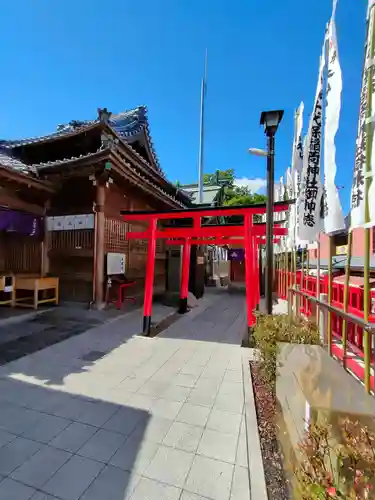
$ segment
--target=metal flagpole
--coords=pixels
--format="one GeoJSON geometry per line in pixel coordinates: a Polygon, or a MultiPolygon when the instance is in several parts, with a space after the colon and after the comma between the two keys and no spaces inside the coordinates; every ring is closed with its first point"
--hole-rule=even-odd
{"type": "Polygon", "coordinates": [[[207,87],[206,81],[207,75],[207,50],[206,48],[205,57],[204,74],[202,79],[201,90],[201,99],[200,122],[200,135],[199,148],[198,171],[198,183],[199,199],[199,203],[203,203],[203,181],[204,159],[204,119],[205,103],[205,99],[207,87]]]}
{"type": "MultiPolygon", "coordinates": [[[[347,251],[345,269],[344,294],[344,312],[347,313],[348,309],[349,290],[350,274],[350,265],[352,250],[352,232],[349,228],[348,238],[347,251]]],[[[343,322],[342,338],[343,346],[343,363],[344,369],[346,365],[347,351],[347,322],[345,319],[343,322]]]]}
{"type": "MultiPolygon", "coordinates": [[[[321,274],[320,269],[321,247],[320,242],[320,233],[319,233],[317,241],[317,262],[316,289],[316,297],[319,301],[320,297],[320,278],[321,274]]],[[[319,312],[319,308],[316,308],[316,321],[319,328],[319,319],[320,315],[319,312]]]]}
{"type": "MultiPolygon", "coordinates": [[[[367,93],[366,126],[366,156],[364,182],[365,224],[370,223],[369,191],[372,181],[371,175],[372,139],[373,141],[372,103],[374,68],[373,61],[367,68],[367,93]]],[[[370,239],[371,229],[366,226],[365,231],[364,277],[364,322],[368,322],[370,310],[369,291],[370,265],[370,239]]],[[[370,392],[370,374],[371,352],[371,336],[367,329],[364,332],[364,340],[365,386],[367,391],[370,392]]],[[[371,29],[370,37],[369,58],[367,62],[372,61],[374,56],[375,40],[375,31],[374,27],[375,19],[375,7],[373,1],[369,13],[369,29],[371,29]]]]}
{"type": "MultiPolygon", "coordinates": [[[[293,232],[294,235],[292,243],[291,263],[292,279],[291,284],[293,288],[296,288],[297,282],[296,254],[297,218],[297,207],[295,204],[294,211],[295,216],[293,232]]],[[[297,135],[297,122],[299,114],[299,109],[296,109],[294,115],[294,141],[292,155],[292,159],[296,158],[295,157],[295,151],[300,138],[297,135]]],[[[291,173],[292,177],[293,199],[297,200],[298,195],[295,184],[295,172],[293,168],[291,173]]],[[[297,201],[294,202],[297,203],[297,201]]]]}
{"type": "MultiPolygon", "coordinates": [[[[301,257],[301,288],[300,286],[301,291],[305,291],[305,248],[302,248],[301,257]]],[[[306,300],[303,296],[302,299],[303,308],[305,311],[305,304],[306,300]]]]}
{"type": "Polygon", "coordinates": [[[288,294],[287,289],[288,291],[288,260],[287,256],[288,254],[287,243],[285,240],[284,257],[283,255],[284,261],[284,270],[285,274],[284,285],[284,294],[287,301],[288,294]]]}
{"type": "MultiPolygon", "coordinates": [[[[325,123],[326,117],[326,102],[328,91],[327,87],[328,85],[327,79],[328,77],[327,73],[328,65],[328,54],[329,32],[329,24],[327,24],[326,29],[324,45],[324,54],[323,93],[324,97],[322,109],[322,123],[325,123]]],[[[332,301],[333,273],[332,263],[333,255],[333,240],[331,234],[328,234],[329,245],[328,266],[328,304],[331,305],[332,301]]],[[[330,356],[332,353],[332,319],[331,312],[328,310],[327,321],[327,334],[328,352],[330,356]]],[[[337,1],[334,0],[333,5],[333,10],[332,19],[336,9],[337,1]]],[[[322,197],[326,196],[325,190],[323,192],[322,197]]],[[[324,198],[322,198],[323,205],[326,201],[324,198]]],[[[322,134],[326,132],[324,126],[322,134]]],[[[322,140],[322,150],[324,143],[322,140]]],[[[320,235],[318,232],[318,240],[320,235]]]]}
{"type": "MultiPolygon", "coordinates": [[[[309,248],[307,248],[307,253],[306,272],[306,292],[308,293],[309,288],[310,268],[310,255],[309,248]]],[[[308,299],[306,302],[306,308],[307,310],[305,312],[306,316],[308,316],[308,311],[310,303],[308,299]]]]}

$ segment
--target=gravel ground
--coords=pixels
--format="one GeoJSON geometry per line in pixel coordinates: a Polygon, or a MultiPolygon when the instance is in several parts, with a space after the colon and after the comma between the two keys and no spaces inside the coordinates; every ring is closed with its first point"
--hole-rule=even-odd
{"type": "Polygon", "coordinates": [[[270,500],[289,500],[289,495],[282,464],[282,457],[277,440],[276,435],[275,421],[276,415],[276,407],[275,394],[266,387],[263,381],[256,362],[250,362],[256,406],[256,407],[263,460],[268,496],[270,500]]]}

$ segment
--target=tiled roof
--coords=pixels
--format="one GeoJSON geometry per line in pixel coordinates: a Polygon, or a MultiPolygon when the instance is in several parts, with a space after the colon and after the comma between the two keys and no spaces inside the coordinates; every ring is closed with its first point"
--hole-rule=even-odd
{"type": "Polygon", "coordinates": [[[131,143],[130,139],[144,131],[151,149],[151,152],[153,159],[160,174],[164,175],[159,163],[152,140],[147,117],[147,108],[144,106],[140,106],[132,110],[122,112],[116,115],[110,115],[109,124],[119,136],[125,139],[125,141],[131,143]]]}
{"type": "Polygon", "coordinates": [[[97,119],[93,121],[89,121],[81,122],[73,121],[66,125],[59,125],[57,131],[51,134],[43,136],[39,136],[18,140],[0,140],[0,148],[4,148],[11,149],[27,145],[59,138],[67,136],[74,135],[86,129],[99,122],[97,119]]]}
{"type": "MultiPolygon", "coordinates": [[[[214,185],[203,185],[203,197],[202,204],[213,204],[218,194],[222,188],[222,186],[214,185]]],[[[180,190],[188,194],[190,198],[193,203],[198,203],[199,189],[197,184],[193,184],[189,185],[184,185],[180,186],[180,190]]]]}
{"type": "Polygon", "coordinates": [[[132,110],[122,112],[116,115],[111,115],[109,120],[109,124],[121,137],[128,138],[138,134],[143,130],[147,122],[147,115],[146,117],[147,110],[145,106],[140,106],[132,110]]]}
{"type": "MultiPolygon", "coordinates": [[[[92,156],[104,149],[103,147],[94,153],[53,161],[38,164],[29,166],[16,159],[14,155],[16,148],[32,144],[39,143],[64,137],[72,136],[80,133],[88,129],[94,128],[100,124],[100,119],[84,121],[74,120],[67,124],[58,126],[58,131],[48,135],[19,140],[6,140],[0,141],[0,163],[13,169],[36,173],[40,170],[53,166],[72,162],[92,156]]],[[[149,144],[153,160],[158,174],[164,178],[166,178],[161,168],[152,142],[147,115],[147,109],[144,105],[137,108],[117,114],[111,115],[108,122],[109,127],[122,139],[138,158],[141,162],[151,168],[151,164],[132,147],[132,144],[140,133],[144,133],[149,144]]],[[[184,205],[168,194],[163,189],[159,189],[163,194],[168,196],[182,206],[184,205]]],[[[181,195],[186,197],[186,203],[188,203],[189,196],[181,191],[181,195]]],[[[170,183],[165,179],[168,184],[170,183]]]]}
{"type": "MultiPolygon", "coordinates": [[[[123,158],[124,161],[126,166],[140,179],[146,184],[147,184],[161,193],[168,198],[179,205],[183,208],[185,207],[185,204],[180,201],[174,196],[173,196],[166,192],[166,191],[149,180],[136,169],[128,162],[127,162],[125,158],[123,158]]],[[[117,152],[121,158],[122,157],[122,153],[118,151],[117,152]]]]}
{"type": "MultiPolygon", "coordinates": [[[[147,117],[147,109],[144,105],[137,108],[117,114],[111,116],[108,123],[111,128],[122,138],[128,143],[131,144],[137,135],[143,131],[145,133],[151,149],[151,153],[159,174],[164,175],[160,166],[153,144],[147,117]]],[[[0,148],[11,149],[27,145],[46,141],[77,134],[100,123],[99,119],[93,120],[80,121],[74,120],[67,124],[59,125],[57,131],[51,134],[43,136],[39,136],[20,140],[4,140],[0,141],[0,148]]]]}
{"type": "Polygon", "coordinates": [[[20,172],[25,173],[31,173],[36,174],[37,172],[35,167],[25,164],[9,154],[8,150],[2,150],[0,147],[0,165],[20,172]]]}
{"type": "Polygon", "coordinates": [[[102,145],[97,151],[90,153],[84,155],[84,154],[75,157],[65,158],[60,160],[45,162],[41,163],[37,165],[33,165],[34,168],[37,168],[37,170],[42,170],[46,168],[63,164],[65,164],[73,162],[91,157],[97,154],[98,153],[105,151],[106,148],[102,145]]]}

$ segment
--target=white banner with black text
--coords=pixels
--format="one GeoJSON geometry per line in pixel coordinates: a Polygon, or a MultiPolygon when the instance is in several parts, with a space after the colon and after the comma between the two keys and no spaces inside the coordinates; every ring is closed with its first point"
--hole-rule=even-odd
{"type": "Polygon", "coordinates": [[[339,121],[341,108],[342,74],[339,60],[335,21],[333,17],[329,23],[328,36],[328,68],[326,94],[326,105],[324,135],[324,176],[323,209],[323,227],[325,233],[330,234],[343,230],[345,227],[341,204],[335,181],[337,169],[336,162],[336,153],[335,138],[339,125],[339,121]]]}
{"type": "Polygon", "coordinates": [[[298,236],[299,240],[315,241],[318,235],[320,228],[320,215],[321,207],[322,187],[320,170],[321,166],[322,123],[323,93],[323,73],[325,65],[325,49],[326,39],[325,37],[320,63],[317,88],[314,103],[313,111],[310,119],[307,137],[304,151],[301,187],[301,194],[299,202],[299,232],[298,236]]]}
{"type": "MultiPolygon", "coordinates": [[[[350,220],[351,228],[367,225],[375,225],[375,182],[370,180],[368,194],[365,193],[365,177],[367,169],[366,145],[367,143],[367,118],[369,115],[369,122],[374,121],[371,115],[375,113],[375,89],[374,80],[372,84],[371,100],[368,103],[368,87],[370,71],[370,67],[374,64],[373,57],[371,53],[371,40],[373,36],[375,11],[374,1],[369,0],[368,16],[367,23],[367,34],[365,46],[365,56],[360,99],[360,105],[354,170],[353,177],[351,195],[351,215],[350,220]],[[366,214],[366,195],[368,207],[368,214],[366,214]]],[[[372,154],[369,166],[369,174],[375,173],[375,135],[373,132],[372,137],[372,154]]]]}

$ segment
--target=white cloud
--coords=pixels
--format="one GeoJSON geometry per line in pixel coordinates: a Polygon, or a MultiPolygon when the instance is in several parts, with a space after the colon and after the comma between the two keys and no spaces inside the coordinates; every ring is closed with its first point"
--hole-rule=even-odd
{"type": "Polygon", "coordinates": [[[235,179],[234,184],[240,187],[246,186],[250,189],[252,193],[256,193],[262,189],[266,187],[266,179],[259,178],[249,179],[251,178],[241,177],[243,178],[239,178],[235,179]]]}

